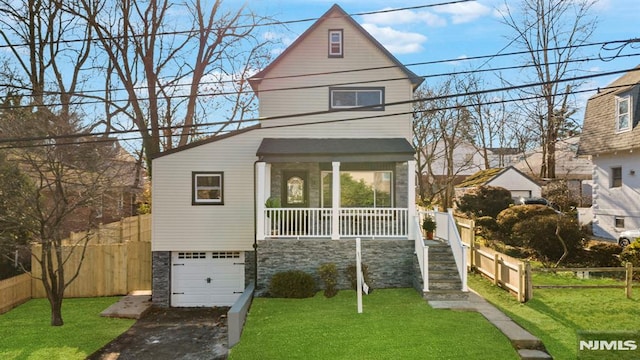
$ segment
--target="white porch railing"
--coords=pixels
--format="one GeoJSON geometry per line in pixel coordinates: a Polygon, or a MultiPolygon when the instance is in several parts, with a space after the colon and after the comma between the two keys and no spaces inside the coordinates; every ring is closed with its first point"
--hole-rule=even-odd
{"type": "MultiPolygon", "coordinates": [[[[409,234],[408,209],[404,208],[340,208],[338,212],[339,216],[338,237],[402,238],[407,238],[409,234]]],[[[266,208],[264,212],[264,237],[291,238],[316,238],[333,237],[332,230],[333,208],[266,208]]]]}
{"type": "Polygon", "coordinates": [[[456,264],[457,269],[462,283],[462,291],[468,291],[466,261],[467,251],[466,246],[462,242],[457,228],[455,219],[453,215],[453,210],[449,208],[448,212],[439,212],[435,210],[431,211],[420,211],[417,217],[421,222],[424,218],[424,216],[429,216],[433,217],[436,223],[435,238],[446,240],[451,248],[456,264]]]}

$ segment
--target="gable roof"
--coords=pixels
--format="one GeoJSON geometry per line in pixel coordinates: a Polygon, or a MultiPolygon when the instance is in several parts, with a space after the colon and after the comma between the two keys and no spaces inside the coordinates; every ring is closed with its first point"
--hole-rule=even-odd
{"type": "Polygon", "coordinates": [[[588,100],[585,112],[583,126],[578,154],[591,155],[634,149],[640,147],[640,130],[638,125],[640,120],[640,65],[633,69],[608,85],[606,89],[593,96],[588,100]],[[616,97],[622,94],[630,94],[632,101],[632,108],[631,131],[616,132],[616,97]]]}
{"type": "Polygon", "coordinates": [[[464,188],[475,187],[489,184],[491,182],[509,171],[514,171],[526,179],[537,185],[538,183],[533,179],[527,175],[512,166],[502,168],[493,168],[480,171],[470,176],[462,182],[455,187],[458,188],[464,188]]]}
{"type": "Polygon", "coordinates": [[[250,126],[235,130],[219,135],[212,136],[210,137],[195,141],[183,146],[175,148],[170,149],[157,154],[151,157],[152,160],[168,155],[179,152],[206,144],[214,142],[231,137],[235,136],[254,130],[262,128],[260,124],[250,126]]]}
{"type": "Polygon", "coordinates": [[[299,45],[310,34],[326,20],[332,16],[342,17],[358,30],[406,75],[413,85],[414,91],[425,79],[417,75],[410,70],[405,66],[359,24],[338,5],[335,4],[289,46],[273,61],[261,71],[249,78],[249,82],[253,89],[257,92],[257,87],[261,81],[265,78],[272,68],[277,64],[299,45]]]}

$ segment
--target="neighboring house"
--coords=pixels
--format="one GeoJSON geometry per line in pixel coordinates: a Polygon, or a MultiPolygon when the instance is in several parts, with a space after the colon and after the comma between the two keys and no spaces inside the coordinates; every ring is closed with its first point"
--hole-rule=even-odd
{"type": "Polygon", "coordinates": [[[481,186],[486,186],[501,187],[510,191],[513,198],[526,197],[541,197],[541,188],[539,184],[530,177],[510,165],[511,167],[490,169],[480,171],[469,177],[464,181],[456,186],[456,193],[458,197],[467,190],[481,186]]]}
{"type": "Polygon", "coordinates": [[[640,227],[640,155],[640,130],[638,126],[640,118],[640,66],[614,81],[589,99],[586,107],[582,134],[578,153],[582,155],[590,155],[593,162],[593,231],[596,236],[611,238],[616,238],[619,232],[640,227]]]}
{"type": "MultiPolygon", "coordinates": [[[[581,207],[582,203],[591,204],[593,163],[589,156],[577,154],[580,141],[580,136],[574,136],[556,141],[556,165],[555,167],[556,179],[550,179],[548,182],[556,180],[566,181],[568,188],[576,198],[580,199],[581,207]]],[[[533,177],[539,176],[543,160],[541,147],[539,147],[527,153],[521,160],[513,165],[518,170],[533,177]]]]}
{"type": "Polygon", "coordinates": [[[258,292],[266,292],[272,274],[296,268],[316,275],[318,267],[325,263],[337,263],[341,274],[338,286],[344,288],[350,286],[342,274],[348,265],[355,264],[355,237],[363,238],[363,261],[368,265],[374,287],[413,287],[414,263],[413,219],[415,215],[415,154],[412,145],[412,93],[423,79],[406,68],[338,6],[334,5],[271,64],[249,80],[260,101],[260,124],[248,128],[196,142],[161,154],[153,159],[152,207],[153,225],[153,303],[162,306],[199,306],[232,305],[250,280],[256,280],[258,292]]]}

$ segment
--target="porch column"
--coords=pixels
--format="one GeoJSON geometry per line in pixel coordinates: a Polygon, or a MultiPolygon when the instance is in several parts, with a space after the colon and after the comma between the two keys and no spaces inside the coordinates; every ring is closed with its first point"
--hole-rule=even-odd
{"type": "Polygon", "coordinates": [[[408,226],[408,236],[410,240],[416,232],[414,219],[417,213],[416,210],[416,161],[414,160],[407,161],[408,177],[407,184],[408,190],[407,202],[408,212],[407,216],[408,226]]]}
{"type": "Polygon", "coordinates": [[[339,230],[340,218],[340,202],[341,196],[340,191],[340,162],[332,162],[332,239],[336,240],[340,238],[339,230]]]}
{"type": "Polygon", "coordinates": [[[265,209],[265,200],[266,163],[264,162],[257,162],[256,165],[256,200],[256,236],[257,240],[265,240],[265,215],[264,217],[265,209]]]}

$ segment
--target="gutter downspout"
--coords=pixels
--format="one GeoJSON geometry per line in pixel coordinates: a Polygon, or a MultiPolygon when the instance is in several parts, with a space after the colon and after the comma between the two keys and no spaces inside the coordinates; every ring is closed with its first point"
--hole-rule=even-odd
{"type": "Polygon", "coordinates": [[[258,257],[257,250],[258,246],[257,241],[257,194],[256,173],[256,169],[257,163],[263,161],[262,157],[254,162],[253,171],[253,181],[254,203],[254,242],[253,246],[254,252],[254,280],[255,288],[258,289],[258,257]]]}

